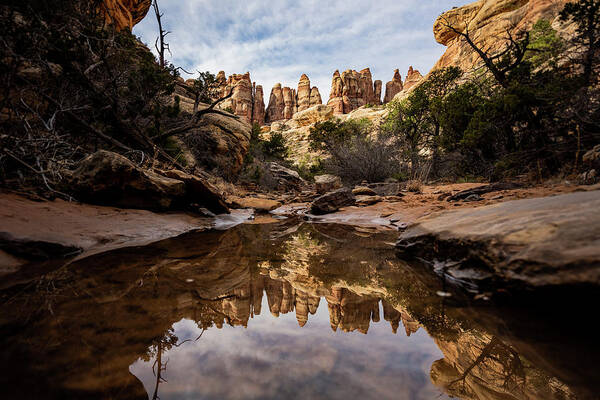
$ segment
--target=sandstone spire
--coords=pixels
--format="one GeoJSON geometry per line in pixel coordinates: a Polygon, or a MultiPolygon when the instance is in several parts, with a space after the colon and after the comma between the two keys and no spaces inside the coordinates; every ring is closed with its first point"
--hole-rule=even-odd
{"type": "Polygon", "coordinates": [[[297,101],[298,111],[302,111],[310,107],[311,84],[309,79],[306,74],[302,74],[298,85],[297,94],[297,101]]]}
{"type": "Polygon", "coordinates": [[[404,87],[402,81],[401,76],[398,69],[396,69],[393,76],[392,80],[386,83],[386,90],[384,99],[384,103],[389,103],[393,99],[396,94],[401,92],[404,87]]]}
{"type": "Polygon", "coordinates": [[[310,98],[309,103],[310,107],[317,105],[321,105],[322,103],[322,99],[318,88],[316,86],[311,89],[310,94],[310,98]]]}
{"type": "Polygon", "coordinates": [[[412,66],[410,66],[407,75],[406,79],[404,83],[404,90],[408,90],[412,87],[419,83],[423,78],[421,74],[418,70],[414,70],[412,66]]]}
{"type": "Polygon", "coordinates": [[[253,109],[252,122],[256,123],[260,126],[264,125],[265,119],[265,108],[263,90],[262,86],[253,84],[253,109]]]}
{"type": "Polygon", "coordinates": [[[266,112],[266,122],[270,122],[277,121],[283,119],[285,105],[284,103],[282,87],[280,83],[276,83],[273,87],[271,92],[268,106],[266,112]]]}
{"type": "Polygon", "coordinates": [[[380,80],[376,80],[374,83],[374,87],[375,103],[376,105],[380,105],[382,102],[381,103],[382,85],[382,81],[380,80]]]}

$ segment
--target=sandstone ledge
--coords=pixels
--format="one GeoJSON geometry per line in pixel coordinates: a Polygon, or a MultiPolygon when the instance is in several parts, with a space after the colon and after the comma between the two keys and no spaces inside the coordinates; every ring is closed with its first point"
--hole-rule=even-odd
{"type": "Polygon", "coordinates": [[[434,262],[434,269],[459,285],[468,287],[494,286],[539,287],[561,285],[597,285],[600,280],[600,190],[541,198],[512,201],[479,208],[447,212],[425,218],[402,234],[397,244],[398,253],[401,258],[423,258],[434,262]],[[445,263],[435,262],[446,259],[445,263]]]}

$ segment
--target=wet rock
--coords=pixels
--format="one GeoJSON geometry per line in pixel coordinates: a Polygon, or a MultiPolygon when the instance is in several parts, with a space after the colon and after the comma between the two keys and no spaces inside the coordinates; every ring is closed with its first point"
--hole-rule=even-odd
{"type": "Polygon", "coordinates": [[[590,191],[549,197],[505,202],[478,208],[452,211],[426,218],[402,234],[397,244],[398,254],[404,258],[416,257],[457,260],[463,260],[445,273],[454,276],[454,281],[461,285],[469,282],[478,286],[492,284],[496,287],[503,286],[519,287],[592,284],[597,285],[600,280],[600,191],[590,191]]]}
{"type": "Polygon", "coordinates": [[[311,205],[311,213],[318,215],[332,213],[340,209],[341,207],[348,206],[355,204],[355,198],[350,189],[346,188],[342,188],[328,193],[315,199],[311,205]]]}
{"type": "Polygon", "coordinates": [[[355,196],[361,196],[359,195],[368,196],[376,196],[377,194],[375,191],[367,187],[363,186],[358,186],[353,189],[352,192],[355,196]]]}
{"type": "Polygon", "coordinates": [[[324,175],[315,176],[315,188],[318,193],[323,194],[342,187],[342,182],[340,177],[333,175],[326,174],[324,175]]]}

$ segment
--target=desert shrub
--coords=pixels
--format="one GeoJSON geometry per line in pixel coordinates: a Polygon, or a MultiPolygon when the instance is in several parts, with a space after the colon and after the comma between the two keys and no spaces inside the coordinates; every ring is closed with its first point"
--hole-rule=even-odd
{"type": "Polygon", "coordinates": [[[378,132],[369,120],[350,120],[345,122],[334,120],[318,123],[310,129],[309,138],[311,149],[324,151],[330,156],[322,162],[325,171],[339,176],[347,183],[357,183],[365,180],[371,182],[382,181],[392,176],[400,170],[398,148],[394,137],[383,132],[378,132]]]}

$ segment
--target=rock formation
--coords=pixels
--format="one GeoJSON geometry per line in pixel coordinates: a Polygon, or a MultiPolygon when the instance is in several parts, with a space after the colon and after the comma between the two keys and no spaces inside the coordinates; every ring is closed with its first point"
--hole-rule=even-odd
{"type": "Polygon", "coordinates": [[[300,79],[298,86],[297,93],[297,101],[298,111],[302,111],[310,107],[310,103],[311,91],[310,81],[307,75],[303,74],[300,79]]]}
{"type": "Polygon", "coordinates": [[[266,113],[265,109],[263,89],[262,85],[257,85],[253,84],[253,101],[252,122],[256,123],[260,126],[264,125],[265,119],[265,113],[266,113]]]}
{"type": "Polygon", "coordinates": [[[376,80],[374,83],[374,93],[376,101],[376,104],[379,105],[381,104],[382,84],[382,81],[380,80],[376,80]]]}
{"type": "Polygon", "coordinates": [[[282,90],[284,103],[283,118],[287,120],[292,118],[296,111],[297,106],[296,105],[296,91],[285,86],[282,90]]]}
{"type": "Polygon", "coordinates": [[[402,81],[401,76],[398,69],[396,69],[393,76],[392,80],[386,83],[386,88],[384,100],[384,104],[390,102],[394,97],[394,96],[402,91],[404,87],[402,81]]]}
{"type": "Polygon", "coordinates": [[[232,113],[243,118],[248,122],[252,121],[253,113],[252,115],[254,102],[253,95],[253,85],[251,81],[249,71],[245,74],[234,74],[228,77],[226,81],[224,81],[225,72],[220,71],[217,76],[217,80],[220,84],[219,91],[219,97],[223,97],[229,94],[232,89],[233,91],[233,96],[219,104],[220,109],[230,109],[232,113]]]}
{"type": "Polygon", "coordinates": [[[282,87],[280,83],[275,84],[272,90],[266,114],[265,121],[269,123],[282,120],[290,120],[296,113],[304,111],[316,105],[322,105],[322,100],[319,91],[317,87],[311,87],[310,80],[306,74],[303,74],[300,79],[297,91],[288,87],[282,87]]]}
{"type": "Polygon", "coordinates": [[[404,84],[404,90],[408,90],[413,87],[420,82],[423,78],[421,74],[418,70],[414,70],[412,66],[410,66],[404,84]]]}
{"type": "Polygon", "coordinates": [[[366,104],[377,105],[381,103],[380,98],[376,94],[378,91],[381,96],[381,82],[373,84],[372,77],[369,67],[358,72],[354,70],[346,70],[341,75],[337,69],[333,76],[330,97],[327,104],[333,108],[334,114],[346,114],[366,104]],[[376,88],[379,84],[379,90],[376,88]]]}
{"type": "Polygon", "coordinates": [[[130,30],[145,17],[152,3],[152,0],[102,0],[100,7],[100,12],[104,15],[106,23],[110,25],[114,25],[117,30],[121,30],[126,29],[130,30]]]}
{"type": "Polygon", "coordinates": [[[241,117],[248,123],[257,122],[260,124],[264,124],[264,103],[262,86],[254,84],[251,80],[250,73],[240,74],[234,74],[225,79],[225,71],[220,71],[215,78],[219,86],[218,91],[218,97],[224,97],[233,89],[233,96],[219,104],[219,107],[224,110],[229,109],[234,114],[241,117]]]}
{"type": "Polygon", "coordinates": [[[322,99],[318,88],[316,87],[311,88],[309,104],[310,102],[310,107],[312,107],[316,105],[322,105],[322,99]]]}
{"type": "Polygon", "coordinates": [[[269,102],[266,111],[266,115],[265,119],[267,123],[268,122],[278,121],[283,119],[285,105],[284,104],[283,93],[281,84],[277,82],[274,86],[271,91],[269,102]]]}
{"type": "Polygon", "coordinates": [[[449,25],[462,32],[468,30],[476,45],[486,49],[491,53],[501,50],[505,43],[497,38],[506,37],[507,28],[511,30],[513,34],[530,29],[541,17],[554,22],[567,0],[480,0],[470,4],[450,10],[440,16],[436,21],[433,29],[436,40],[447,47],[446,51],[436,64],[433,69],[437,69],[452,66],[460,67],[464,71],[469,71],[481,64],[481,59],[462,38],[447,25],[449,25]]]}

